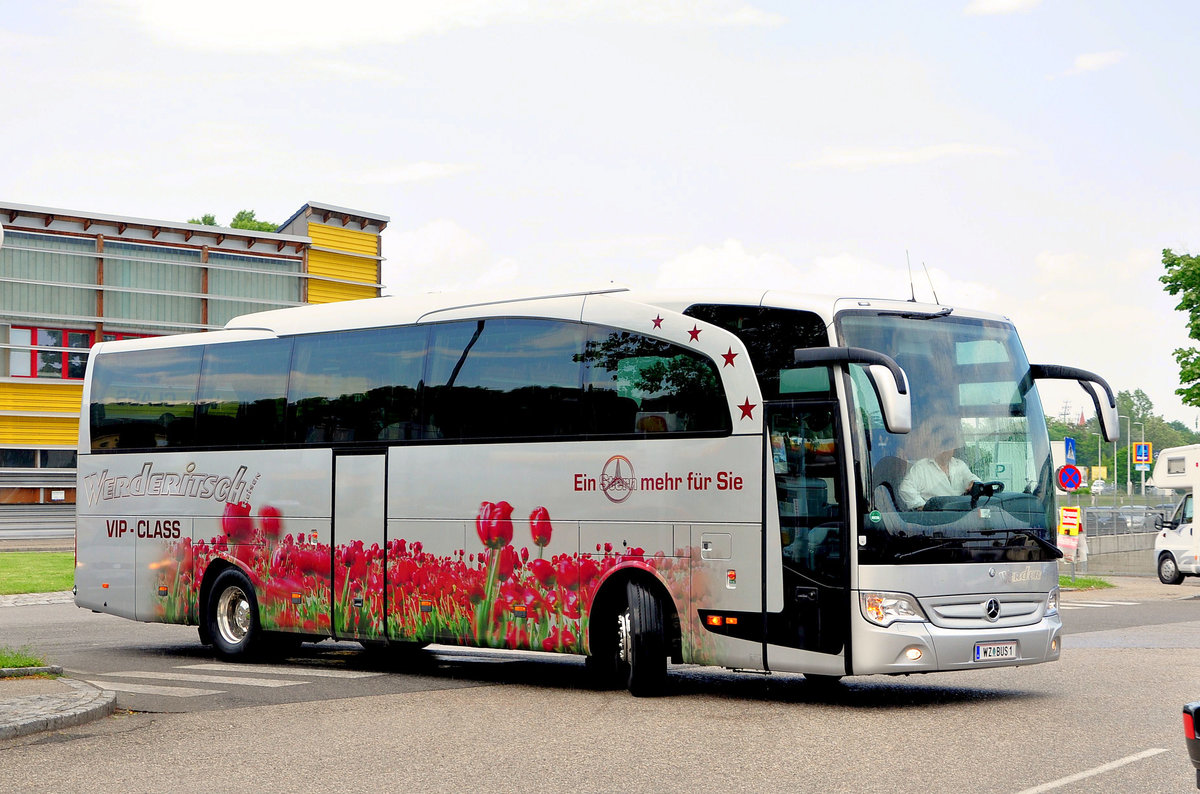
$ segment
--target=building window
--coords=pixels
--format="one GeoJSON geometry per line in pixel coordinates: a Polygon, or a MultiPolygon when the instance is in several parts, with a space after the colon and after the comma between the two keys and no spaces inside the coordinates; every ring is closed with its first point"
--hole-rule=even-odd
{"type": "Polygon", "coordinates": [[[63,379],[82,379],[85,373],[87,360],[93,337],[93,332],[69,329],[13,326],[10,333],[10,343],[15,347],[10,354],[10,375],[16,377],[63,379]]]}
{"type": "MultiPolygon", "coordinates": [[[[9,376],[51,379],[83,379],[88,358],[95,334],[90,331],[73,329],[13,326],[10,331],[9,376]]],[[[147,336],[142,334],[104,332],[103,341],[140,338],[147,336]]]]}

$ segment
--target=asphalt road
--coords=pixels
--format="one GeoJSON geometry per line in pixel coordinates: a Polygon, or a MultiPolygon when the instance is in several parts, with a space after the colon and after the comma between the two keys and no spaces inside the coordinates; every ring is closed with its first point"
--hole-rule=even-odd
{"type": "Polygon", "coordinates": [[[92,725],[0,744],[0,791],[192,791],[360,790],[405,787],[429,790],[731,791],[1133,792],[1197,790],[1182,738],[1180,706],[1200,695],[1200,602],[1129,597],[1064,610],[1068,636],[1062,661],[1049,665],[908,677],[849,679],[831,695],[796,676],[764,676],[690,667],[673,668],[668,695],[652,700],[592,689],[579,658],[435,648],[409,659],[379,661],[346,644],[309,645],[281,664],[230,667],[216,662],[189,628],[139,624],[62,605],[0,609],[0,635],[6,644],[33,643],[76,677],[144,689],[118,692],[120,715],[92,725]],[[202,690],[185,696],[154,693],[150,686],[202,690]]]}

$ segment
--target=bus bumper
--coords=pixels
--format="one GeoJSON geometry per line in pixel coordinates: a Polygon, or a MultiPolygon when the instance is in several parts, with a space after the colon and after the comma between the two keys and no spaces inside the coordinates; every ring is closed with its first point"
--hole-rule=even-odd
{"type": "Polygon", "coordinates": [[[852,675],[918,673],[1033,664],[1057,660],[1060,656],[1062,623],[1058,615],[1050,615],[1033,624],[1016,627],[963,629],[938,627],[931,623],[899,622],[886,627],[877,626],[860,618],[853,621],[852,656],[852,675]]]}

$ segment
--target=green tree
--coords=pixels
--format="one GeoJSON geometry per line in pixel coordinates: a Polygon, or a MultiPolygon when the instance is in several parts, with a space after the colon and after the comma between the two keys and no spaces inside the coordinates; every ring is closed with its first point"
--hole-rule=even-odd
{"type": "MultiPolygon", "coordinates": [[[[1180,302],[1175,308],[1188,314],[1187,330],[1190,338],[1200,340],[1200,257],[1183,254],[1175,254],[1171,249],[1164,249],[1162,262],[1168,273],[1159,278],[1170,295],[1180,297],[1180,302]]],[[[1200,406],[1200,350],[1192,347],[1175,349],[1174,355],[1180,370],[1180,381],[1183,385],[1175,391],[1187,405],[1200,406]]]]}
{"type": "Polygon", "coordinates": [[[251,210],[241,210],[235,215],[230,224],[231,228],[248,230],[273,232],[277,230],[278,225],[268,221],[260,221],[255,218],[255,211],[251,210]]]}
{"type": "MultiPolygon", "coordinates": [[[[278,225],[268,221],[261,221],[256,219],[254,210],[240,210],[229,223],[229,228],[240,229],[244,230],[273,232],[277,231],[278,225]]],[[[195,218],[189,219],[188,223],[210,226],[219,226],[214,214],[209,213],[202,215],[199,219],[195,218]]]]}

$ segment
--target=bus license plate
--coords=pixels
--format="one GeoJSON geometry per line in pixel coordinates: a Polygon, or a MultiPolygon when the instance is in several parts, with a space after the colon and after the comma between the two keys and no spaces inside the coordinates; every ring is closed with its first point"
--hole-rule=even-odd
{"type": "Polygon", "coordinates": [[[1018,659],[1017,642],[996,642],[992,643],[976,643],[974,657],[975,661],[987,661],[1011,659],[1018,659]]]}

